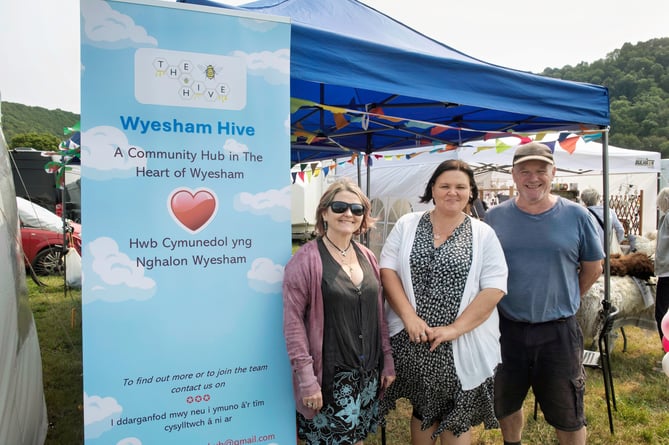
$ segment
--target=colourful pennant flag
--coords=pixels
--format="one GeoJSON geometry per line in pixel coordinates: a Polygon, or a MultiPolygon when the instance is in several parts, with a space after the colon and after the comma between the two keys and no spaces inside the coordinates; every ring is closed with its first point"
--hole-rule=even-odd
{"type": "Polygon", "coordinates": [[[337,113],[332,117],[334,117],[335,125],[338,130],[345,127],[350,124],[346,118],[345,114],[341,113],[337,113]]]}
{"type": "Polygon", "coordinates": [[[543,142],[544,145],[548,146],[553,154],[555,151],[555,147],[556,141],[550,141],[546,142],[543,142]]]}
{"type": "Polygon", "coordinates": [[[582,138],[586,143],[589,142],[598,140],[602,138],[603,134],[602,132],[596,132],[598,133],[587,134],[583,135],[582,138]]]}
{"type": "Polygon", "coordinates": [[[566,151],[571,154],[575,151],[577,142],[581,138],[578,136],[575,136],[564,139],[562,139],[559,143],[560,147],[566,151]]]}
{"type": "Polygon", "coordinates": [[[502,153],[511,148],[512,146],[503,142],[503,141],[499,139],[496,141],[496,145],[495,148],[497,153],[502,153]]]}
{"type": "Polygon", "coordinates": [[[80,122],[77,122],[76,124],[71,127],[64,127],[63,130],[63,134],[66,135],[78,131],[80,131],[80,122]]]}

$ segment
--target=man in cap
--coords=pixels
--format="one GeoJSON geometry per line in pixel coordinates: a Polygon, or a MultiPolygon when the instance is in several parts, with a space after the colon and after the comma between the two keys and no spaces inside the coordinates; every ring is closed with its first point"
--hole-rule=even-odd
{"type": "Polygon", "coordinates": [[[594,222],[585,208],[578,204],[550,193],[556,168],[551,150],[546,144],[532,142],[517,147],[513,159],[512,174],[518,195],[492,208],[486,213],[486,221],[494,228],[503,248],[509,271],[507,295],[499,303],[502,363],[498,367],[495,378],[495,411],[500,423],[505,445],[520,444],[524,420],[522,406],[530,386],[547,422],[554,427],[560,444],[586,444],[586,424],[583,401],[585,378],[583,364],[583,335],[575,317],[582,297],[602,273],[601,260],[604,254],[594,222]]]}

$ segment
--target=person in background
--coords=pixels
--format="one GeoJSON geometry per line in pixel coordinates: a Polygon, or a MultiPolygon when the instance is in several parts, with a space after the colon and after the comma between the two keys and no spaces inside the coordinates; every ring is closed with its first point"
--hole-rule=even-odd
{"type": "Polygon", "coordinates": [[[395,374],[386,321],[384,317],[382,289],[377,260],[371,251],[353,239],[373,227],[370,202],[357,185],[347,180],[339,180],[330,185],[321,198],[316,211],[316,230],[319,236],[301,247],[285,266],[283,286],[284,314],[284,334],[293,374],[293,382],[296,407],[298,436],[308,444],[362,444],[366,436],[375,430],[379,420],[379,399],[383,390],[393,381],[395,374]]]}
{"type": "Polygon", "coordinates": [[[381,275],[387,302],[386,316],[388,320],[397,375],[395,383],[389,387],[382,402],[382,413],[394,408],[397,398],[407,398],[413,406],[410,428],[412,445],[433,444],[439,436],[442,445],[471,444],[471,427],[483,423],[486,428],[498,428],[493,409],[493,372],[500,360],[497,304],[506,291],[507,269],[501,247],[493,231],[489,226],[464,212],[478,194],[472,170],[464,161],[450,160],[440,163],[429,180],[420,202],[435,204],[432,210],[404,215],[397,222],[385,241],[380,258],[381,275]]]}
{"type": "Polygon", "coordinates": [[[662,341],[663,335],[661,324],[662,320],[669,309],[669,220],[666,215],[669,210],[669,187],[665,187],[659,191],[656,199],[657,207],[661,214],[658,224],[654,264],[655,268],[655,274],[657,278],[655,310],[655,317],[660,338],[662,341]]]}
{"type": "Polygon", "coordinates": [[[508,293],[499,304],[502,361],[495,375],[495,411],[500,423],[505,445],[520,444],[524,421],[522,406],[530,386],[548,423],[554,427],[560,444],[582,445],[586,443],[586,420],[584,410],[585,375],[583,365],[583,335],[575,316],[582,297],[602,273],[603,250],[594,221],[583,206],[550,193],[556,169],[550,148],[543,144],[533,142],[517,147],[513,159],[512,176],[518,192],[517,196],[490,209],[485,219],[494,229],[502,245],[509,270],[508,293]]]}
{"type": "Polygon", "coordinates": [[[485,213],[488,208],[487,204],[483,200],[478,197],[474,197],[473,201],[468,207],[469,211],[468,214],[480,220],[485,220],[485,213]]]}
{"type": "MultiPolygon", "coordinates": [[[[604,207],[600,204],[601,200],[601,196],[598,191],[592,188],[587,188],[581,192],[580,197],[583,203],[596,220],[598,229],[599,237],[604,247],[604,207]]],[[[609,244],[611,253],[620,253],[613,250],[619,250],[612,247],[619,245],[625,238],[624,229],[615,211],[609,208],[609,220],[610,224],[609,233],[611,237],[616,236],[617,243],[613,242],[613,238],[609,244]]],[[[634,237],[630,234],[630,250],[635,252],[634,237]]]]}

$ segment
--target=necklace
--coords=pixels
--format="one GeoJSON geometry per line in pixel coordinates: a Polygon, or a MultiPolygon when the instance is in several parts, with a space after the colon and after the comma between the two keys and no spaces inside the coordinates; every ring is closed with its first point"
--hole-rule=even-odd
{"type": "Polygon", "coordinates": [[[341,256],[341,260],[334,258],[338,262],[348,275],[349,277],[353,277],[353,269],[352,260],[346,259],[346,255],[351,246],[351,240],[348,245],[344,250],[340,248],[332,242],[325,233],[325,237],[330,244],[334,247],[341,256]]]}
{"type": "Polygon", "coordinates": [[[351,246],[351,242],[349,239],[349,243],[348,246],[344,249],[339,248],[335,243],[330,240],[326,233],[325,235],[324,235],[328,242],[340,253],[342,257],[346,257],[346,255],[351,246]]]}
{"type": "Polygon", "coordinates": [[[458,220],[455,224],[451,224],[447,226],[447,230],[443,231],[439,231],[436,226],[433,220],[431,219],[433,231],[433,239],[435,240],[439,240],[442,238],[442,234],[445,234],[447,238],[462,222],[459,217],[458,220]]]}

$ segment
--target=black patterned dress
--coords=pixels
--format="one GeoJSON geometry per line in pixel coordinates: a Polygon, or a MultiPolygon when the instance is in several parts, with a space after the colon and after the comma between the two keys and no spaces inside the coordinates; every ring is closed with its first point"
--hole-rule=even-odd
{"type": "MultiPolygon", "coordinates": [[[[471,390],[463,391],[455,368],[452,344],[448,342],[442,344],[433,352],[429,351],[430,343],[412,343],[403,329],[391,339],[397,379],[388,389],[382,402],[382,414],[395,407],[396,399],[407,398],[413,405],[413,416],[421,420],[422,430],[438,423],[433,439],[446,430],[458,436],[483,421],[485,428],[497,428],[498,424],[494,415],[493,394],[493,379],[489,378],[478,387],[471,390]]],[[[443,244],[435,248],[433,242],[433,231],[428,211],[419,222],[409,259],[418,315],[431,327],[451,324],[456,319],[472,260],[472,226],[468,217],[463,222],[443,244]]]]}
{"type": "Polygon", "coordinates": [[[379,406],[380,374],[383,362],[378,311],[378,301],[379,283],[371,266],[364,255],[354,245],[353,249],[365,276],[359,286],[355,286],[319,239],[319,250],[323,265],[322,287],[324,318],[322,395],[323,406],[320,412],[310,420],[297,413],[298,436],[308,444],[330,444],[351,445],[365,439],[370,432],[375,432],[380,419],[379,406]]]}

